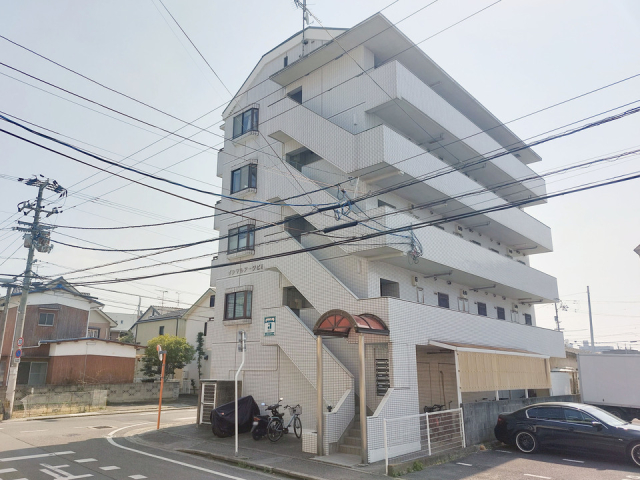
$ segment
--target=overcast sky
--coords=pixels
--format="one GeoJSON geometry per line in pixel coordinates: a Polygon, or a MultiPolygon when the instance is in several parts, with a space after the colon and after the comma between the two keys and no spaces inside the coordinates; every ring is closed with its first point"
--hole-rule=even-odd
{"type": "MultiPolygon", "coordinates": [[[[219,127],[222,109],[240,86],[264,53],[301,29],[301,17],[292,0],[246,1],[240,2],[163,0],[227,87],[221,84],[170,18],[158,0],[118,1],[1,1],[0,34],[108,86],[181,119],[175,119],[103,89],[0,39],[0,62],[151,124],[146,125],[105,109],[0,65],[0,111],[68,136],[68,141],[105,157],[144,169],[207,190],[220,192],[220,181],[216,176],[216,148],[221,148],[219,127]],[[173,131],[204,115],[195,125],[178,131],[196,142],[181,142],[155,127],[173,131]]],[[[504,0],[419,46],[479,101],[504,122],[640,72],[640,2],[633,0],[504,0]]],[[[589,338],[586,287],[591,286],[596,342],[640,342],[640,258],[632,251],[640,242],[640,179],[556,199],[526,210],[552,228],[555,252],[531,257],[533,266],[558,278],[560,297],[570,310],[559,312],[566,338],[576,342],[589,338]]],[[[18,183],[14,178],[41,174],[69,188],[69,197],[59,203],[65,212],[52,218],[58,225],[91,227],[145,224],[214,214],[214,210],[159,193],[87,167],[0,133],[0,276],[23,272],[26,255],[18,233],[6,229],[16,224],[16,203],[35,197],[36,189],[18,183]]],[[[586,160],[640,147],[640,113],[534,149],[544,160],[531,166],[539,173],[586,160]]],[[[140,294],[143,306],[161,304],[188,306],[209,287],[206,271],[99,287],[124,293],[84,288],[107,304],[105,311],[135,312],[140,294]]],[[[132,230],[110,231],[56,229],[54,239],[76,245],[125,249],[179,244],[216,237],[211,218],[185,224],[132,230]]],[[[508,125],[523,140],[584,118],[640,101],[640,77],[508,125]]],[[[440,0],[397,26],[416,43],[496,1],[440,0]]],[[[63,274],[74,279],[97,271],[66,273],[79,269],[133,257],[129,254],[80,250],[57,245],[51,254],[38,254],[37,273],[48,276],[63,274]]],[[[309,6],[325,27],[350,27],[390,4],[390,0],[345,1],[319,0],[309,6]]],[[[208,265],[217,243],[208,244],[100,269],[101,273],[198,256],[187,262],[116,274],[121,277],[208,265]]],[[[640,161],[634,157],[546,179],[549,192],[639,171],[640,161]]],[[[399,0],[383,12],[394,23],[430,2],[399,0]]],[[[2,122],[0,127],[90,163],[99,163],[2,122]]],[[[155,183],[162,188],[213,206],[215,198],[155,183]]],[[[537,308],[538,325],[554,328],[552,304],[537,308]]]]}

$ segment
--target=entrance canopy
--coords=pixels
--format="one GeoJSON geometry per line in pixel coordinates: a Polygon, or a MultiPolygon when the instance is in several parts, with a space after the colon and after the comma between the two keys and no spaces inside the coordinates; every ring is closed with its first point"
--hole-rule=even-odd
{"type": "Polygon", "coordinates": [[[342,310],[336,309],[325,312],[317,321],[313,329],[315,335],[322,336],[347,337],[352,328],[358,333],[363,333],[389,336],[389,330],[380,318],[372,314],[365,313],[358,315],[352,315],[342,310]]]}
{"type": "Polygon", "coordinates": [[[455,351],[459,372],[459,388],[461,392],[473,392],[526,389],[547,389],[551,387],[549,357],[524,350],[449,342],[429,341],[429,346],[437,347],[444,350],[455,351]]]}

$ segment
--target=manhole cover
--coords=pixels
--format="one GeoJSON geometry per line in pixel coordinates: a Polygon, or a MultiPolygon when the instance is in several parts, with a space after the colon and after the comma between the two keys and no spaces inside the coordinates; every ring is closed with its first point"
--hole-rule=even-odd
{"type": "Polygon", "coordinates": [[[99,429],[103,429],[114,428],[111,426],[93,426],[88,428],[99,429]]]}

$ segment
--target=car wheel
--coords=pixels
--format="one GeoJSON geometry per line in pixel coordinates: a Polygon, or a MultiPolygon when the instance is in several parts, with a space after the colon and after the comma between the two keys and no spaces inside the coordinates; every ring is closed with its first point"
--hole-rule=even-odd
{"type": "Polygon", "coordinates": [[[630,457],[632,461],[636,466],[640,467],[640,443],[636,443],[632,445],[631,446],[629,450],[630,457]]]}
{"type": "Polygon", "coordinates": [[[515,441],[516,445],[519,450],[524,453],[533,453],[537,451],[539,447],[538,441],[536,437],[533,433],[526,431],[521,431],[516,434],[515,441]]]}

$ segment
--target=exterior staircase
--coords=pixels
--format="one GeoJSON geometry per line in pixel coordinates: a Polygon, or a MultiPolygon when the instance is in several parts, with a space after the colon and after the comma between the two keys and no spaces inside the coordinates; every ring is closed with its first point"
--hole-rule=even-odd
{"type": "Polygon", "coordinates": [[[355,455],[361,456],[361,436],[360,413],[359,401],[355,406],[355,412],[354,421],[352,425],[346,433],[341,439],[338,446],[338,451],[339,453],[355,455]]]}

